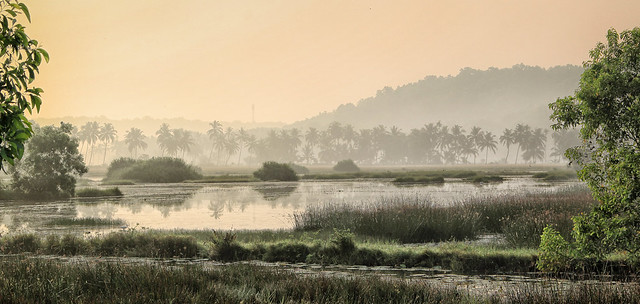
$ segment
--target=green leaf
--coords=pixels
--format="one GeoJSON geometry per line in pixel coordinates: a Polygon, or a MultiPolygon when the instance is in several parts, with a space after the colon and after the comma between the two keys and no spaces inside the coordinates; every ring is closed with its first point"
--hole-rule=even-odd
{"type": "Polygon", "coordinates": [[[39,112],[42,101],[40,97],[36,95],[31,95],[31,102],[33,107],[35,107],[37,112],[39,112]]]}
{"type": "Polygon", "coordinates": [[[49,62],[49,55],[47,51],[41,48],[38,48],[37,51],[41,53],[47,63],[49,62]]]}
{"type": "Polygon", "coordinates": [[[14,160],[6,154],[6,149],[2,148],[4,149],[0,149],[0,156],[1,156],[3,160],[7,161],[9,164],[14,165],[14,160]]]}
{"type": "Polygon", "coordinates": [[[20,3],[19,6],[20,8],[23,12],[27,18],[28,21],[31,22],[30,13],[27,7],[24,3],[20,3]]]}

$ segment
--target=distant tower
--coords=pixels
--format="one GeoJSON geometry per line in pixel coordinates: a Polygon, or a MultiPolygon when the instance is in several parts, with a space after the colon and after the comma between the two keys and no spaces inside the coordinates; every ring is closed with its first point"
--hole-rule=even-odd
{"type": "Polygon", "coordinates": [[[255,124],[255,104],[252,104],[252,123],[255,124]]]}

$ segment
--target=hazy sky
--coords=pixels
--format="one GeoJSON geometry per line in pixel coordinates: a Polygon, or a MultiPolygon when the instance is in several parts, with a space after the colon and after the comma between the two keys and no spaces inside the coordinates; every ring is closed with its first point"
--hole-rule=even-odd
{"type": "Polygon", "coordinates": [[[182,1],[146,0],[27,0],[33,22],[26,27],[30,37],[39,41],[51,55],[51,62],[42,67],[36,84],[45,90],[41,117],[104,115],[114,119],[150,116],[164,118],[181,117],[212,121],[251,121],[251,105],[256,104],[256,121],[293,122],[373,95],[384,86],[393,87],[422,79],[427,75],[456,75],[461,68],[508,67],[520,63],[545,67],[568,64],[581,64],[598,41],[603,41],[607,30],[613,27],[620,31],[640,25],[640,0],[491,0],[339,1],[267,0],[245,1],[191,0],[182,1]]]}

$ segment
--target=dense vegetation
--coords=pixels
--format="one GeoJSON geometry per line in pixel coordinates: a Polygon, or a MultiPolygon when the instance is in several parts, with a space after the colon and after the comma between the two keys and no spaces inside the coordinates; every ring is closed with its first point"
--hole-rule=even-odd
{"type": "Polygon", "coordinates": [[[35,128],[34,134],[28,143],[28,151],[24,159],[16,163],[12,170],[12,187],[22,198],[39,199],[50,199],[72,197],[75,193],[76,176],[86,173],[87,169],[79,152],[77,140],[70,135],[72,128],[69,124],[61,123],[60,127],[48,126],[40,128],[35,128]]]}
{"type": "Polygon", "coordinates": [[[280,163],[274,162],[265,162],[262,167],[253,173],[255,177],[264,181],[268,181],[272,180],[279,181],[297,181],[298,177],[293,169],[287,164],[280,163]]]}
{"type": "Polygon", "coordinates": [[[334,171],[343,172],[359,172],[360,168],[355,164],[353,160],[349,159],[345,160],[342,160],[337,163],[333,168],[334,171]]]}
{"type": "Polygon", "coordinates": [[[198,169],[185,163],[181,158],[159,157],[146,160],[137,160],[125,158],[121,158],[113,161],[109,167],[106,176],[106,180],[132,180],[142,182],[169,183],[174,182],[182,182],[186,180],[198,179],[202,177],[198,169]]]}
{"type": "MultiPolygon", "coordinates": [[[[554,265],[554,258],[563,257],[564,264],[569,266],[571,259],[591,259],[601,261],[613,252],[620,252],[629,262],[640,263],[640,184],[640,102],[640,27],[618,33],[613,29],[609,30],[606,43],[599,43],[590,53],[590,60],[584,63],[585,70],[580,81],[580,86],[575,95],[559,99],[550,105],[553,110],[554,129],[581,127],[582,145],[567,151],[568,157],[581,166],[577,176],[587,184],[600,204],[589,213],[574,218],[573,242],[559,236],[554,229],[547,229],[544,236],[542,265],[554,265]]],[[[556,270],[552,267],[546,270],[556,270]]]]}

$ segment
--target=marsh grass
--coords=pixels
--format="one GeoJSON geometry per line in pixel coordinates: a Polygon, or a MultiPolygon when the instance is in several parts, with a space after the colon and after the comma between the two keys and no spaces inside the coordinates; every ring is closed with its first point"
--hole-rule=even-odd
{"type": "Polygon", "coordinates": [[[45,225],[52,226],[82,226],[86,227],[105,226],[121,226],[125,224],[124,220],[118,219],[111,219],[95,218],[91,217],[89,218],[60,218],[54,219],[46,223],[45,225]]]}
{"type": "Polygon", "coordinates": [[[135,185],[135,182],[132,180],[105,180],[100,183],[103,185],[110,185],[114,186],[121,185],[135,185]]]}
{"type": "Polygon", "coordinates": [[[296,230],[308,231],[313,230],[331,230],[335,229],[348,230],[358,235],[363,235],[397,241],[403,243],[417,243],[472,239],[477,238],[478,228],[478,215],[461,205],[443,207],[437,206],[426,200],[415,198],[405,199],[401,197],[381,198],[373,202],[359,205],[349,204],[327,204],[316,207],[309,207],[305,211],[294,214],[294,226],[296,230]]]}
{"type": "Polygon", "coordinates": [[[113,187],[111,188],[102,189],[94,188],[86,188],[80,189],[76,191],[76,197],[119,197],[124,195],[118,187],[113,187]]]}
{"type": "Polygon", "coordinates": [[[577,179],[577,174],[575,170],[569,169],[555,169],[557,170],[552,170],[544,172],[540,172],[533,174],[532,178],[536,178],[551,182],[556,181],[562,181],[573,180],[577,179]]]}

